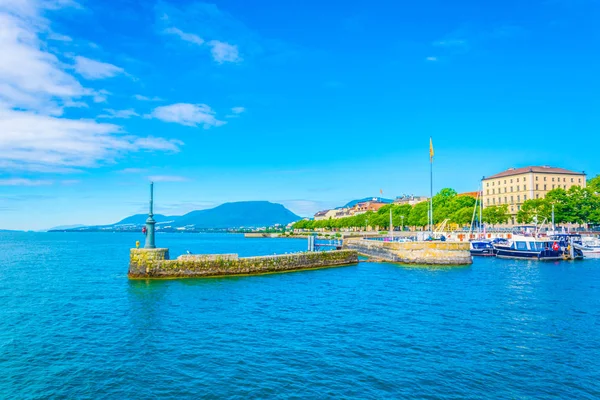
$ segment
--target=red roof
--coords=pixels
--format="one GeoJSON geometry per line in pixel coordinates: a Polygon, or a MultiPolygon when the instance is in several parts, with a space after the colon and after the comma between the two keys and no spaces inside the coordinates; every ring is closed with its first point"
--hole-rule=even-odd
{"type": "Polygon", "coordinates": [[[485,177],[484,180],[511,176],[529,173],[529,172],[540,173],[558,174],[573,175],[585,175],[585,173],[572,171],[566,169],[547,166],[528,166],[530,167],[516,168],[511,168],[505,171],[495,175],[489,177],[485,177]]]}
{"type": "Polygon", "coordinates": [[[475,198],[479,197],[478,196],[478,192],[476,191],[474,192],[468,192],[457,194],[457,197],[467,196],[475,198]]]}

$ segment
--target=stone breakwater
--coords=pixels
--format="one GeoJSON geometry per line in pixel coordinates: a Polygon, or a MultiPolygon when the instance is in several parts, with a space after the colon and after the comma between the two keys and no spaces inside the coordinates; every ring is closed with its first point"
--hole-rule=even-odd
{"type": "Polygon", "coordinates": [[[444,265],[448,266],[455,265],[468,265],[472,264],[472,258],[470,254],[470,247],[469,243],[451,242],[389,242],[361,239],[345,239],[343,248],[357,251],[361,254],[386,261],[408,264],[429,265],[444,265]]]}
{"type": "Polygon", "coordinates": [[[250,275],[283,272],[330,267],[344,266],[358,263],[358,253],[353,250],[346,250],[323,252],[309,252],[281,255],[250,257],[239,258],[236,254],[212,255],[184,255],[175,260],[170,260],[168,249],[130,249],[129,278],[136,279],[163,278],[187,278],[235,275],[250,275]]]}

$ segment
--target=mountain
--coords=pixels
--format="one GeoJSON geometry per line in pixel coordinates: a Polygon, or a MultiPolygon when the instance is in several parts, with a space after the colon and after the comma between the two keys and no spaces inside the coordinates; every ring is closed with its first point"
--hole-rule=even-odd
{"type": "Polygon", "coordinates": [[[251,227],[259,227],[272,226],[277,224],[284,225],[301,219],[301,218],[280,204],[271,203],[266,201],[248,201],[244,202],[225,203],[212,209],[193,211],[178,218],[175,222],[176,225],[181,226],[193,225],[197,228],[228,228],[251,227]]]}
{"type": "Polygon", "coordinates": [[[350,208],[355,206],[356,204],[364,202],[372,202],[374,201],[389,204],[394,202],[390,199],[386,199],[378,197],[368,197],[366,198],[361,199],[357,200],[354,200],[346,204],[343,208],[350,208]]]}
{"type": "Polygon", "coordinates": [[[79,224],[75,224],[77,225],[64,225],[53,227],[47,230],[47,231],[60,230],[66,230],[84,227],[86,225],[79,224]]]}
{"type": "MultiPolygon", "coordinates": [[[[137,214],[128,217],[112,225],[144,225],[148,217],[148,214],[137,214]]],[[[157,223],[170,222],[175,220],[181,217],[175,216],[167,216],[160,214],[154,214],[153,218],[154,218],[157,223]]]]}
{"type": "MultiPolygon", "coordinates": [[[[211,209],[193,211],[181,216],[167,216],[155,213],[154,218],[157,223],[157,230],[166,231],[177,231],[183,228],[188,231],[218,229],[267,227],[277,225],[285,225],[303,219],[289,210],[282,205],[265,201],[248,201],[242,202],[226,203],[211,209]]],[[[140,230],[148,218],[147,214],[137,214],[128,217],[112,225],[75,227],[68,229],[61,229],[55,228],[52,230],[82,232],[105,231],[135,231],[140,230]]]]}

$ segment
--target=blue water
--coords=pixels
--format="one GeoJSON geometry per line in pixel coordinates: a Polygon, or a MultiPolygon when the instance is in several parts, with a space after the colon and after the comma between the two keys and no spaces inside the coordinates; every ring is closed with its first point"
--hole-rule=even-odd
{"type": "MultiPolygon", "coordinates": [[[[478,398],[600,398],[600,262],[589,260],[572,263],[532,263],[478,258],[471,267],[448,269],[411,268],[388,264],[362,263],[358,266],[251,277],[196,280],[128,281],[128,249],[139,237],[133,234],[0,233],[0,399],[90,398],[167,399],[200,398],[478,398]]],[[[303,240],[246,239],[238,235],[159,234],[158,244],[171,248],[172,256],[186,252],[237,252],[243,255],[280,253],[302,250],[307,246],[303,240]]]]}

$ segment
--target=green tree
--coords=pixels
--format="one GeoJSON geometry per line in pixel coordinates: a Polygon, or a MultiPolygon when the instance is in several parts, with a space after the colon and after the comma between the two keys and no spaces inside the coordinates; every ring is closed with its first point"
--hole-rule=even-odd
{"type": "Polygon", "coordinates": [[[600,175],[595,176],[597,177],[592,178],[587,181],[587,188],[589,188],[590,189],[592,193],[597,195],[600,194],[600,175]]]}
{"type": "Polygon", "coordinates": [[[526,224],[533,222],[541,223],[545,220],[550,220],[551,216],[551,206],[546,199],[531,199],[526,201],[522,204],[520,209],[517,214],[517,222],[521,223],[526,224]]]}
{"type": "Polygon", "coordinates": [[[428,225],[429,211],[429,202],[422,202],[415,205],[412,209],[409,215],[408,220],[408,226],[423,227],[428,225]]]}
{"type": "Polygon", "coordinates": [[[489,224],[493,226],[497,224],[501,224],[506,223],[509,219],[508,209],[508,205],[504,204],[499,206],[489,206],[484,208],[482,214],[483,222],[489,224]]]}

